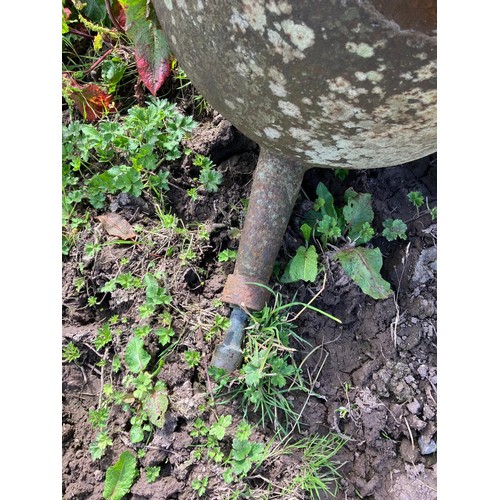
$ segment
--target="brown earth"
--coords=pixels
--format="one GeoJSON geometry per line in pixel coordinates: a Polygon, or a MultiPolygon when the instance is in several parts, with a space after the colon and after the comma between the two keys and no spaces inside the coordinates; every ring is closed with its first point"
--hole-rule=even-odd
{"type": "MultiPolygon", "coordinates": [[[[336,499],[424,500],[436,498],[437,387],[436,370],[436,223],[423,209],[419,215],[407,199],[408,191],[421,191],[431,207],[437,204],[435,155],[411,163],[379,170],[351,171],[342,182],[327,169],[308,170],[278,258],[282,269],[301,242],[300,217],[321,180],[337,198],[349,187],[372,195],[376,229],[380,232],[384,218],[402,218],[408,225],[408,240],[389,242],[379,236],[372,241],[384,254],[383,277],[390,282],[396,294],[385,301],[368,298],[344,273],[329,251],[323,256],[325,269],[314,285],[297,283],[280,286],[275,280],[270,284],[286,298],[307,302],[320,292],[313,305],[343,320],[341,326],[310,310],[299,315],[297,332],[313,347],[299,347],[296,356],[315,381],[316,397],[311,397],[303,408],[301,432],[324,434],[331,430],[349,438],[340,455],[341,490],[336,499]]],[[[154,244],[150,247],[109,245],[94,258],[84,257],[84,244],[102,236],[97,219],[63,263],[63,345],[71,340],[83,352],[79,364],[64,364],[62,373],[63,395],[62,442],[63,462],[63,499],[101,499],[105,472],[125,449],[130,449],[126,414],[112,410],[108,427],[113,430],[113,445],[100,461],[92,461],[87,447],[97,434],[88,421],[88,409],[97,407],[102,384],[119,378],[96,366],[101,357],[91,346],[99,326],[113,314],[126,315],[139,325],[136,309],[138,298],[124,289],[105,296],[97,291],[117,270],[121,257],[129,258],[127,270],[139,272],[151,261],[167,273],[174,306],[185,313],[174,320],[174,329],[181,334],[180,350],[169,355],[158,377],[167,384],[171,402],[164,427],[156,433],[140,466],[162,465],[160,477],[150,485],[142,472],[126,499],[196,499],[190,484],[196,478],[207,474],[210,479],[206,498],[221,499],[229,497],[232,489],[220,479],[218,465],[193,461],[191,454],[193,439],[189,433],[210,388],[206,368],[219,337],[205,343],[201,325],[211,324],[214,312],[213,302],[220,294],[233,264],[217,262],[217,254],[227,248],[237,249],[237,233],[245,218],[241,199],[248,197],[259,148],[219,116],[199,128],[188,145],[195,151],[210,156],[224,174],[224,183],[216,194],[203,194],[195,204],[186,195],[185,190],[172,187],[167,196],[173,211],[186,225],[197,222],[205,224],[211,239],[198,243],[196,260],[183,267],[165,253],[169,243],[161,233],[154,236],[154,244]],[[190,370],[179,352],[194,348],[202,353],[202,363],[190,370]],[[73,280],[83,272],[86,287],[76,293],[73,280]],[[97,295],[101,305],[93,308],[85,307],[89,295],[97,295]]],[[[135,227],[153,228],[154,211],[149,200],[110,199],[110,204],[135,227]]],[[[264,484],[263,477],[278,483],[293,471],[293,456],[267,465],[253,481],[254,485],[264,484]]],[[[197,172],[188,162],[181,162],[172,169],[173,182],[182,189],[197,172]]],[[[265,439],[272,435],[272,429],[261,429],[255,434],[265,439]]],[[[241,419],[237,404],[223,409],[241,419]]],[[[299,410],[305,400],[289,395],[299,410]]],[[[123,335],[113,341],[123,347],[127,340],[123,335]]],[[[227,315],[230,309],[223,305],[217,312],[227,315]]],[[[158,352],[158,346],[149,343],[151,353],[158,352]]]]}

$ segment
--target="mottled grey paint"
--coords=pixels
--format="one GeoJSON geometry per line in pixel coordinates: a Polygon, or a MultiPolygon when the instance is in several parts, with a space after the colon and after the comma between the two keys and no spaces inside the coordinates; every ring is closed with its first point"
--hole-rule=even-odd
{"type": "Polygon", "coordinates": [[[360,168],[387,167],[419,158],[436,151],[436,38],[433,14],[434,0],[410,0],[396,9],[389,0],[304,0],[297,2],[282,0],[153,0],[154,5],[174,53],[195,86],[210,103],[239,129],[270,152],[274,151],[306,166],[360,168]]]}

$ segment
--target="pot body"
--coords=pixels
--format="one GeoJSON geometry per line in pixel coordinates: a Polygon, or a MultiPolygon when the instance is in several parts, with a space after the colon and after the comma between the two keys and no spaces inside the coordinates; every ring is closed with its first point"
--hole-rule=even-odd
{"type": "Polygon", "coordinates": [[[286,157],[309,168],[314,167],[343,168],[373,168],[386,167],[415,160],[436,151],[436,0],[407,0],[403,2],[383,0],[153,0],[156,12],[174,54],[194,85],[210,104],[242,132],[267,150],[286,157]]]}

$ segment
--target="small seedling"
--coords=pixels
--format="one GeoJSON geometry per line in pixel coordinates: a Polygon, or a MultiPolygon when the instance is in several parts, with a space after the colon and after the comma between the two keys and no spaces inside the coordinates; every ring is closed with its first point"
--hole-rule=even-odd
{"type": "Polygon", "coordinates": [[[146,482],[151,483],[155,482],[158,477],[160,473],[161,467],[159,466],[151,466],[145,468],[146,482]]]}
{"type": "Polygon", "coordinates": [[[229,249],[226,249],[219,254],[218,259],[219,262],[225,262],[235,260],[237,255],[237,251],[229,249]]]}
{"type": "Polygon", "coordinates": [[[414,205],[417,210],[417,217],[419,213],[419,208],[423,205],[424,201],[424,197],[420,191],[412,191],[407,194],[408,199],[412,205],[414,205]]]}
{"type": "Polygon", "coordinates": [[[200,359],[201,356],[199,352],[195,351],[185,351],[184,356],[187,364],[191,369],[199,365],[200,359]]]}
{"type": "Polygon", "coordinates": [[[75,361],[79,359],[81,355],[80,351],[77,346],[76,347],[72,341],[71,341],[63,348],[62,355],[62,360],[69,363],[70,362],[75,361]]]}
{"type": "Polygon", "coordinates": [[[208,485],[208,478],[206,475],[204,478],[198,479],[193,480],[191,484],[192,487],[199,497],[202,497],[205,493],[207,489],[208,485]]]}
{"type": "Polygon", "coordinates": [[[232,423],[232,419],[231,415],[223,415],[210,427],[208,435],[215,436],[217,440],[221,440],[224,438],[227,427],[232,423]]]}
{"type": "Polygon", "coordinates": [[[95,346],[98,351],[106,345],[111,342],[112,338],[112,334],[111,329],[109,323],[105,323],[99,328],[96,337],[94,341],[95,346]]]}
{"type": "Polygon", "coordinates": [[[98,301],[97,297],[93,296],[89,296],[87,302],[88,306],[91,307],[95,306],[98,302],[98,301]]]}
{"type": "Polygon", "coordinates": [[[215,170],[215,166],[213,162],[208,158],[200,154],[197,154],[193,162],[193,165],[201,167],[199,181],[203,186],[208,193],[213,193],[218,191],[219,187],[222,183],[222,175],[219,171],[215,170]]]}
{"type": "Polygon", "coordinates": [[[95,440],[89,445],[89,451],[93,460],[97,460],[103,457],[105,452],[108,447],[112,445],[112,440],[109,436],[107,431],[105,430],[98,433],[95,440]]]}
{"type": "Polygon", "coordinates": [[[95,410],[89,408],[89,421],[94,428],[98,429],[102,429],[106,428],[109,416],[110,410],[107,406],[103,406],[95,410]]]}
{"type": "Polygon", "coordinates": [[[394,219],[390,218],[383,221],[383,225],[384,229],[382,235],[389,241],[393,241],[399,238],[405,240],[407,239],[406,231],[407,227],[405,223],[400,219],[394,219]]]}

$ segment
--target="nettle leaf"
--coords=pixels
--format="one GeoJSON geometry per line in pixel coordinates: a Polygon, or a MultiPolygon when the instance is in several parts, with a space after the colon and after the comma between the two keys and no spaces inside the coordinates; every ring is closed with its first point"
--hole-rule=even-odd
{"type": "Polygon", "coordinates": [[[312,282],[316,280],[318,272],[318,256],[314,245],[307,248],[301,245],[297,250],[296,254],[287,265],[281,280],[284,283],[288,283],[295,282],[300,280],[312,282]]]}
{"type": "Polygon", "coordinates": [[[129,451],[124,451],[120,456],[117,462],[106,471],[103,496],[107,500],[120,500],[129,492],[136,477],[137,473],[135,456],[129,451]]]}
{"type": "Polygon", "coordinates": [[[367,193],[357,193],[351,187],[344,193],[346,205],[343,209],[343,214],[346,222],[349,226],[349,238],[359,244],[367,242],[370,238],[366,239],[367,235],[364,229],[366,228],[365,223],[369,224],[373,221],[374,215],[371,205],[371,195],[367,193]]]}
{"type": "Polygon", "coordinates": [[[171,53],[167,42],[155,13],[147,0],[122,0],[121,2],[125,8],[126,18],[126,32],[130,35],[134,42],[135,52],[135,56],[138,72],[147,89],[155,96],[157,92],[163,84],[170,73],[171,69],[171,53]]]}
{"type": "Polygon", "coordinates": [[[165,424],[165,413],[168,408],[169,404],[168,396],[166,391],[154,391],[147,400],[144,405],[144,409],[151,423],[160,428],[165,424]]]}
{"type": "Polygon", "coordinates": [[[130,371],[134,373],[138,373],[144,370],[151,359],[151,357],[148,353],[144,348],[144,342],[137,337],[133,336],[127,345],[125,352],[125,362],[130,371]]]}
{"type": "Polygon", "coordinates": [[[361,289],[366,294],[375,299],[386,299],[391,295],[392,291],[388,282],[384,280],[380,274],[383,262],[381,253],[379,248],[370,249],[362,247],[354,247],[337,252],[333,258],[340,262],[344,270],[361,289]]]}

